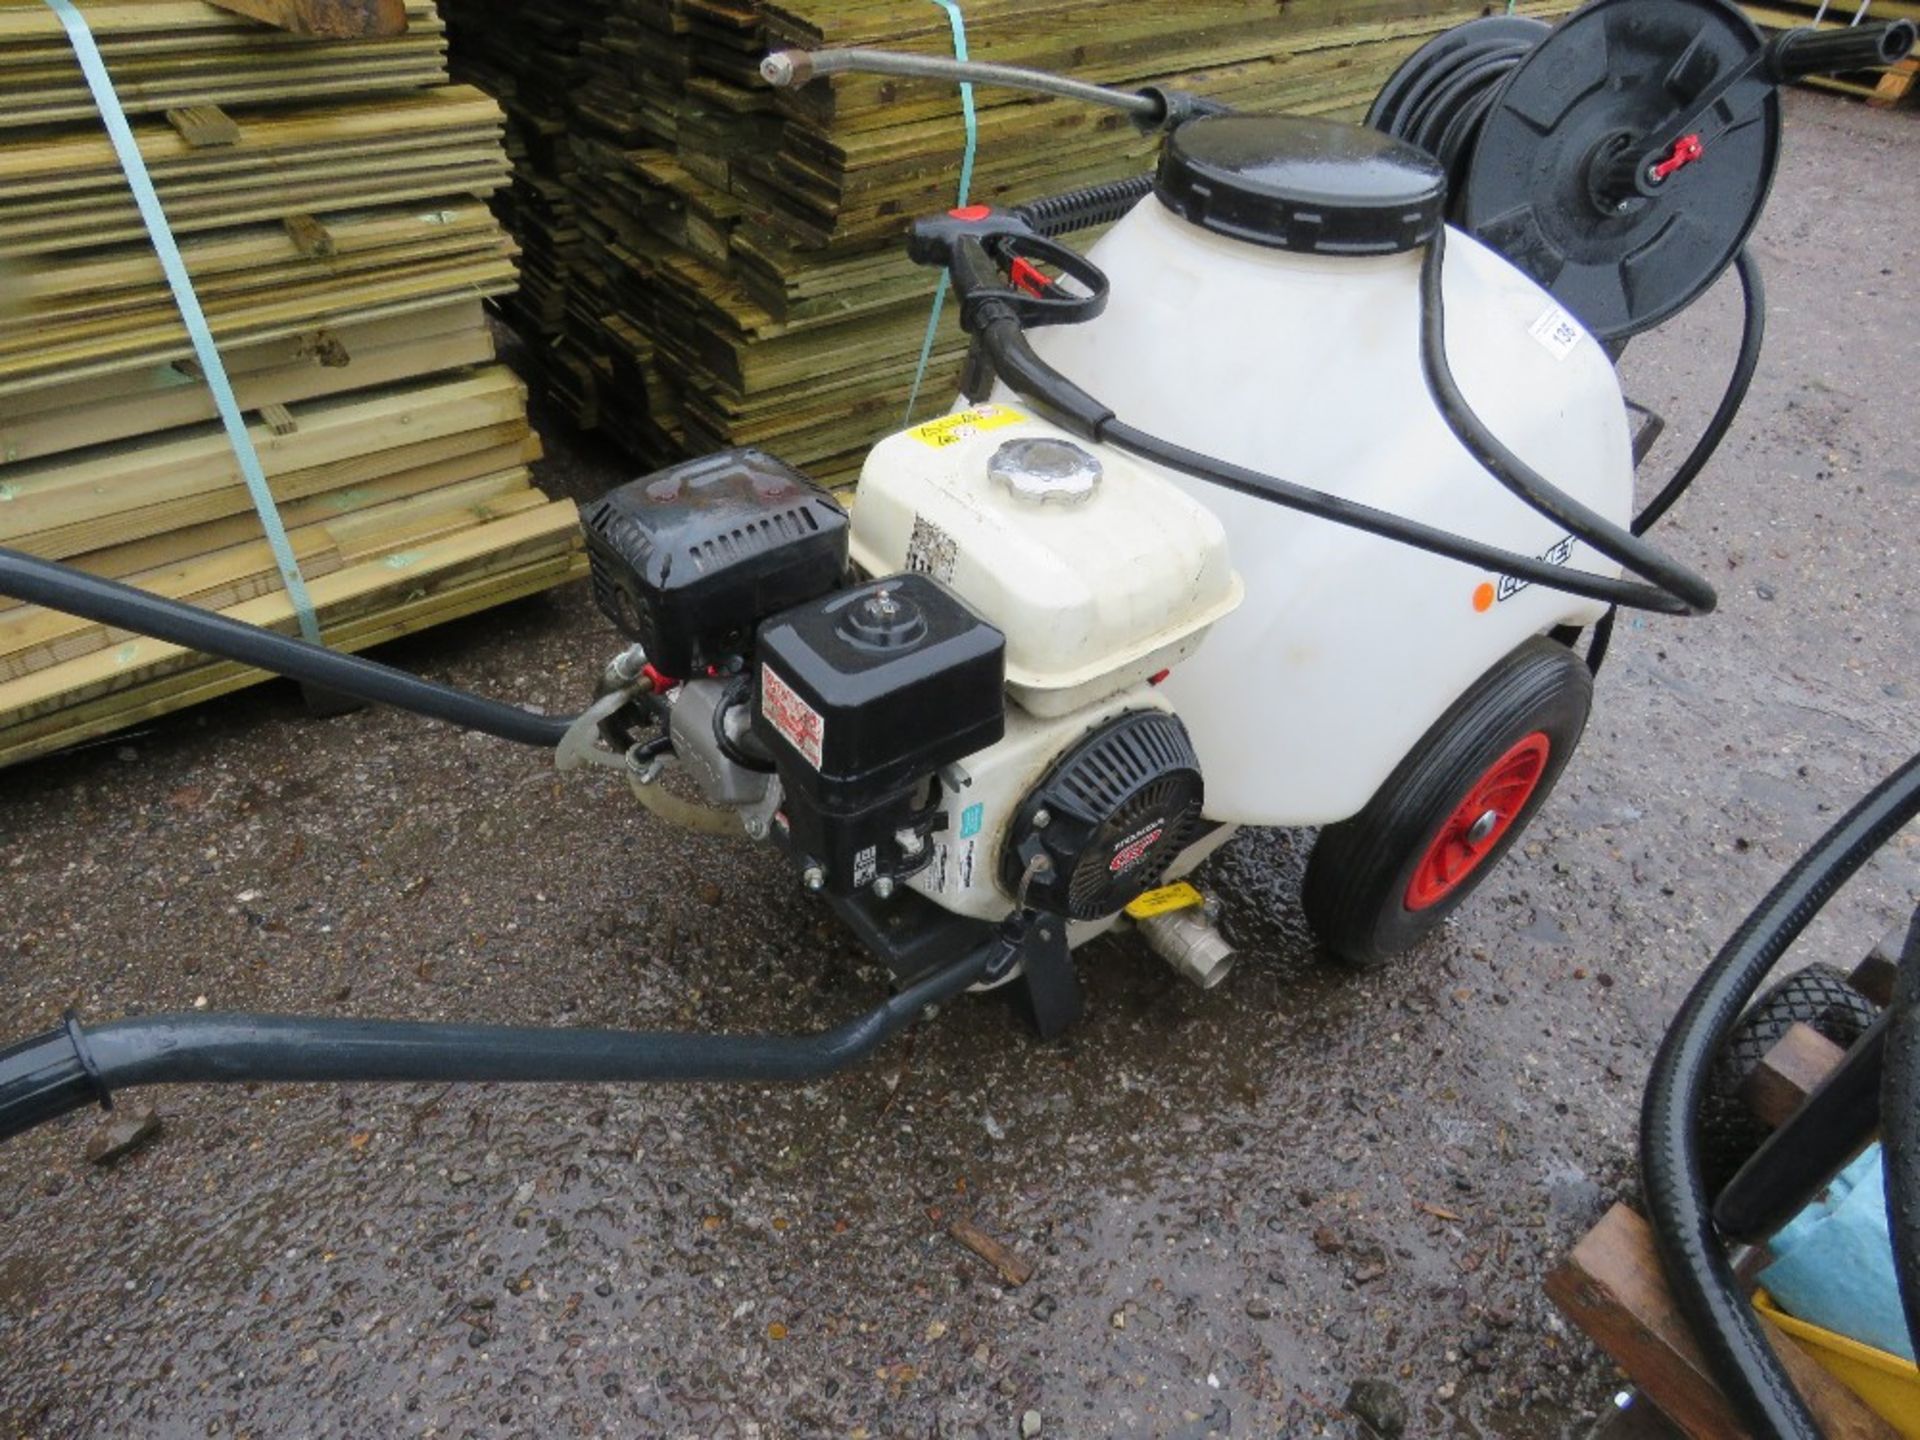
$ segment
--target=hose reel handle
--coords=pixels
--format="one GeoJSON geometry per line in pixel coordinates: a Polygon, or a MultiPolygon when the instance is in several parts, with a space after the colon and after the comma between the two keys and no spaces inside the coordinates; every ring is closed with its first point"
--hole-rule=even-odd
{"type": "Polygon", "coordinates": [[[1912,20],[1900,20],[1827,29],[1803,27],[1785,31],[1768,43],[1765,70],[1779,84],[1821,75],[1894,65],[1912,53],[1919,32],[1912,20]]]}
{"type": "Polygon", "coordinates": [[[70,1015],[62,1027],[0,1050],[0,1143],[70,1112],[95,1104],[110,1108],[109,1094],[88,1054],[84,1034],[70,1015]]]}

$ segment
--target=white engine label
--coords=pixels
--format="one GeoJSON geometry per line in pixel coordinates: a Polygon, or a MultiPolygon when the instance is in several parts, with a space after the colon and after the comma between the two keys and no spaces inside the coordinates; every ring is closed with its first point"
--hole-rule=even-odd
{"type": "Polygon", "coordinates": [[[952,582],[958,555],[958,543],[952,534],[916,513],[908,544],[905,568],[908,572],[926,574],[944,583],[952,582]]]}
{"type": "Polygon", "coordinates": [[[1532,325],[1529,332],[1556,360],[1563,361],[1579,344],[1582,334],[1577,321],[1563,309],[1555,305],[1549,307],[1532,325]]]}
{"type": "Polygon", "coordinates": [[[817,771],[823,766],[824,717],[816,710],[769,666],[762,664],[761,688],[763,715],[817,771]]]}

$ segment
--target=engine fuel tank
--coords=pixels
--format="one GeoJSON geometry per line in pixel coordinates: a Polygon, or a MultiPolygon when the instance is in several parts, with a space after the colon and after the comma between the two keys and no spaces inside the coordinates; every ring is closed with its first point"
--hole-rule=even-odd
{"type": "Polygon", "coordinates": [[[1116,452],[1084,446],[1012,403],[974,407],[897,434],[875,446],[865,465],[852,520],[851,557],[870,576],[909,570],[941,580],[1005,635],[1008,692],[1029,714],[1062,716],[1141,682],[1188,659],[1210,627],[1239,605],[1244,588],[1231,563],[1226,532],[1214,512],[1144,465],[1116,452]]]}

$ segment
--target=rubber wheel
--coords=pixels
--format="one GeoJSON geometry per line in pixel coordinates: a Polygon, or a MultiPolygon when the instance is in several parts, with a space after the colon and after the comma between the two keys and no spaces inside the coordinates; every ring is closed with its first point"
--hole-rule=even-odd
{"type": "Polygon", "coordinates": [[[1535,636],[1493,667],[1431,728],[1357,816],[1322,829],[1306,868],[1302,899],[1308,922],[1329,951],[1351,964],[1370,968],[1421,943],[1484,880],[1550,794],[1584,731],[1592,697],[1592,679],[1581,659],[1555,640],[1535,636]]]}
{"type": "Polygon", "coordinates": [[[1766,1056],[1795,1023],[1804,1023],[1841,1048],[1851,1047],[1875,1021],[1878,1012],[1872,1002],[1853,988],[1841,970],[1818,962],[1781,980],[1756,1000],[1742,1016],[1711,1068],[1698,1122],[1703,1173],[1710,1194],[1722,1189],[1769,1136],[1768,1128],[1753,1115],[1741,1097],[1742,1088],[1766,1056]]]}

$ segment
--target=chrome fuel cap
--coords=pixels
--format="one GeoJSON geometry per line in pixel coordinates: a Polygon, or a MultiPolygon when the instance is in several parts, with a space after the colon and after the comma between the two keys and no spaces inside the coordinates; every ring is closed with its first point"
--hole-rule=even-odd
{"type": "Polygon", "coordinates": [[[1011,440],[1000,446],[989,461],[989,476],[994,483],[1004,485],[1015,498],[1032,503],[1082,504],[1094,495],[1105,473],[1098,457],[1070,441],[1044,437],[1011,440]]]}

